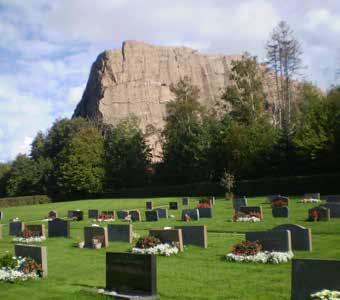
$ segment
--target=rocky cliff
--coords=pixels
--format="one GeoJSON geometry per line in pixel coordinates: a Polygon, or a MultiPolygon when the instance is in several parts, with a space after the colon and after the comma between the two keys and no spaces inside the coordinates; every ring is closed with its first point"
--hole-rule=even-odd
{"type": "MultiPolygon", "coordinates": [[[[202,54],[195,50],[185,47],[163,47],[151,45],[144,42],[132,41],[125,41],[120,49],[108,50],[99,55],[92,66],[87,85],[82,98],[75,111],[73,116],[81,116],[102,121],[109,124],[114,124],[134,113],[140,120],[140,125],[143,130],[150,124],[157,128],[164,127],[165,105],[173,96],[169,89],[170,83],[175,83],[186,75],[191,78],[193,84],[200,88],[200,102],[208,106],[212,105],[220,94],[222,89],[229,84],[230,65],[231,61],[241,56],[234,56],[202,54]]],[[[158,139],[154,136],[149,141],[156,154],[159,148],[158,139]]]]}

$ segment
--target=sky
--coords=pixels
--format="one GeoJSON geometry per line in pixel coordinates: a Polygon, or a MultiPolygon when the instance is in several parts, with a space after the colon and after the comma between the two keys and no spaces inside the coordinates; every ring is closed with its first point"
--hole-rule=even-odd
{"type": "Polygon", "coordinates": [[[261,62],[265,59],[265,45],[270,33],[280,20],[285,20],[293,30],[303,49],[303,77],[325,90],[340,80],[336,75],[337,66],[340,66],[340,0],[238,0],[111,0],[0,0],[0,163],[12,160],[20,153],[28,153],[32,141],[38,131],[46,131],[57,118],[71,117],[74,109],[80,100],[87,81],[91,65],[99,53],[106,49],[119,48],[124,40],[142,40],[158,45],[185,45],[207,53],[239,54],[246,51],[258,56],[261,62]]]}

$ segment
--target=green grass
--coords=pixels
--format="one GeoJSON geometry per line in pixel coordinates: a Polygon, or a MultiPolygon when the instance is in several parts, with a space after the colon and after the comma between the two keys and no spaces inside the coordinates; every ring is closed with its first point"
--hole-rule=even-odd
{"type": "MultiPolygon", "coordinates": [[[[187,247],[185,251],[176,256],[157,258],[158,290],[161,299],[262,299],[290,299],[290,280],[291,264],[273,265],[249,264],[226,262],[223,258],[233,244],[244,239],[243,232],[252,231],[266,230],[283,223],[295,223],[312,229],[313,241],[313,252],[295,251],[295,257],[302,258],[340,259],[340,252],[338,246],[340,242],[340,219],[333,219],[328,222],[309,223],[305,221],[308,208],[316,206],[312,204],[299,204],[297,198],[293,198],[290,205],[290,215],[288,219],[272,218],[270,206],[265,203],[265,198],[258,198],[248,199],[248,205],[262,205],[264,212],[264,221],[257,223],[235,223],[230,221],[233,212],[231,203],[221,199],[217,199],[213,212],[213,219],[202,219],[191,224],[206,224],[208,228],[208,250],[192,246],[187,247]]],[[[91,294],[85,291],[92,288],[105,286],[105,251],[128,251],[130,247],[127,243],[110,243],[108,248],[99,250],[74,248],[73,243],[79,238],[83,238],[83,226],[91,224],[91,220],[87,219],[87,209],[125,209],[140,208],[144,219],[145,199],[100,199],[57,203],[20,207],[11,207],[3,209],[6,217],[2,220],[4,237],[0,241],[0,256],[7,250],[13,253],[14,245],[8,235],[8,218],[19,217],[22,221],[37,223],[47,215],[48,211],[56,209],[61,217],[66,216],[68,209],[79,209],[84,210],[85,220],[81,222],[71,222],[71,239],[57,238],[51,238],[44,242],[48,250],[48,278],[42,280],[25,282],[16,284],[0,283],[0,299],[103,299],[103,297],[91,294]]],[[[179,220],[181,209],[169,212],[176,217],[156,222],[138,222],[133,224],[134,231],[142,235],[147,234],[147,229],[184,224],[179,220]]],[[[172,198],[159,198],[153,200],[156,205],[167,205],[170,200],[177,200],[181,203],[180,199],[172,198]]],[[[191,197],[191,207],[194,207],[196,201],[191,197]]]]}

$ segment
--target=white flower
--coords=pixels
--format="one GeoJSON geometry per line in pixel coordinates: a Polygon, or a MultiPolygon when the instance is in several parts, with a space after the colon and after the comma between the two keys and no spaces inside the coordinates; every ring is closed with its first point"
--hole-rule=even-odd
{"type": "Polygon", "coordinates": [[[19,257],[18,258],[14,257],[12,258],[17,260],[17,265],[14,269],[8,268],[0,268],[0,281],[10,282],[21,281],[25,281],[29,279],[35,279],[39,278],[38,274],[36,272],[26,273],[22,272],[20,269],[22,265],[25,261],[27,259],[19,257]]]}
{"type": "Polygon", "coordinates": [[[178,249],[177,247],[169,244],[160,244],[158,245],[154,246],[156,247],[141,249],[143,248],[132,248],[131,252],[137,254],[148,254],[157,255],[170,256],[174,254],[177,254],[179,250],[178,249]]]}
{"type": "Polygon", "coordinates": [[[46,240],[46,237],[45,236],[42,236],[38,237],[31,237],[27,238],[19,237],[13,238],[12,242],[27,243],[38,243],[42,242],[46,240]]]}
{"type": "Polygon", "coordinates": [[[169,227],[163,227],[163,230],[171,230],[173,228],[169,227]]]}
{"type": "Polygon", "coordinates": [[[336,300],[340,300],[340,291],[333,291],[325,289],[323,290],[313,294],[311,294],[311,299],[315,299],[336,300]]]}
{"type": "Polygon", "coordinates": [[[320,199],[312,198],[305,198],[301,200],[300,199],[300,203],[320,203],[321,201],[320,199]]]}
{"type": "Polygon", "coordinates": [[[273,264],[285,263],[292,259],[294,256],[293,252],[275,252],[263,251],[265,252],[260,251],[255,255],[236,255],[232,253],[227,254],[225,258],[229,261],[246,262],[270,263],[273,264]]]}
{"type": "Polygon", "coordinates": [[[90,226],[95,227],[101,227],[97,224],[93,224],[90,226]]]}
{"type": "Polygon", "coordinates": [[[243,216],[245,217],[241,217],[237,218],[236,222],[257,222],[261,221],[261,219],[254,216],[251,217],[247,216],[243,216]]]}

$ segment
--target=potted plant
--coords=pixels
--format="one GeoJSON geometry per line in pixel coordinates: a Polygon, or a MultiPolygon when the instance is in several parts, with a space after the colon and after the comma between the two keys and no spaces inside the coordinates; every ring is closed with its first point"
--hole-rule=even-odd
{"type": "Polygon", "coordinates": [[[77,241],[76,246],[79,248],[84,248],[85,244],[85,242],[78,237],[77,236],[77,241]]]}

